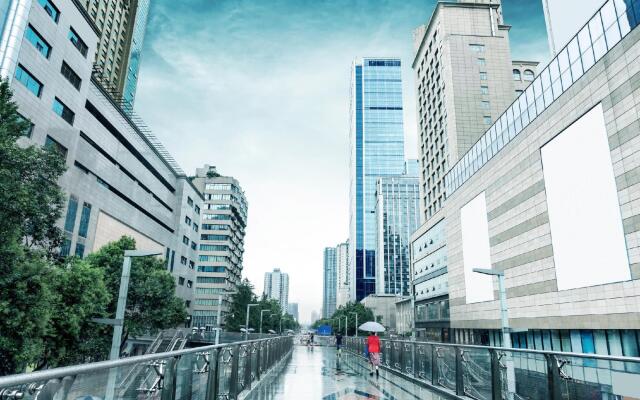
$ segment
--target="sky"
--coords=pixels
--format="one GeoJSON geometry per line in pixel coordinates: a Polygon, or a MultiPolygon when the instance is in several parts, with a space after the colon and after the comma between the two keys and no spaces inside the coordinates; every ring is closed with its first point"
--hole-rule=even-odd
{"type": "MultiPolygon", "coordinates": [[[[252,282],[258,295],[262,294],[264,273],[278,267],[290,275],[289,302],[299,302],[300,322],[309,322],[312,311],[321,312],[323,248],[346,241],[349,230],[349,92],[351,63],[355,58],[371,56],[400,57],[402,61],[405,140],[405,153],[408,158],[417,158],[414,76],[412,70],[414,29],[427,22],[433,10],[433,0],[152,0],[143,53],[135,108],[188,174],[205,164],[216,165],[219,173],[236,177],[245,191],[249,204],[243,275],[252,282]]],[[[549,57],[541,0],[503,0],[505,23],[512,25],[510,37],[513,59],[547,61],[549,57]]]]}

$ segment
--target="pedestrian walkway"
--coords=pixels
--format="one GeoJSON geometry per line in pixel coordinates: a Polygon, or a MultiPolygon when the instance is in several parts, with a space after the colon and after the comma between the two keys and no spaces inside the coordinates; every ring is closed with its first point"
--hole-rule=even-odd
{"type": "Polygon", "coordinates": [[[422,387],[381,369],[379,378],[369,376],[368,364],[362,358],[345,352],[338,358],[334,347],[319,347],[309,348],[305,346],[295,346],[290,360],[283,363],[280,370],[276,370],[244,398],[248,400],[276,400],[285,399],[300,400],[304,399],[339,400],[375,399],[382,400],[437,400],[445,398],[422,387]]]}

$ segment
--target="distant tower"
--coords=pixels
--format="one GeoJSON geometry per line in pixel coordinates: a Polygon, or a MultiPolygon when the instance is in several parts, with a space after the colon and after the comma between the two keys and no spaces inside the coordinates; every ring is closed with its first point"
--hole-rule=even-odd
{"type": "Polygon", "coordinates": [[[332,316],[336,309],[336,304],[337,288],[336,284],[337,278],[337,267],[336,248],[332,247],[328,247],[324,249],[324,255],[323,259],[324,263],[323,270],[323,305],[322,312],[323,318],[328,318],[332,316]]]}
{"type": "Polygon", "coordinates": [[[280,272],[282,271],[278,268],[274,268],[273,272],[266,272],[264,282],[264,294],[266,298],[277,300],[281,307],[283,313],[287,313],[288,309],[289,276],[287,273],[280,272]]]}

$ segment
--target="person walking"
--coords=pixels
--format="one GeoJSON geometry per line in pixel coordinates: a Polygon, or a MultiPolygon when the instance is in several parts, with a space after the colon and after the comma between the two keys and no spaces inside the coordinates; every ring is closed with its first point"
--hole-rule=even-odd
{"type": "Polygon", "coordinates": [[[335,336],[335,340],[337,352],[338,357],[341,357],[341,351],[343,339],[343,337],[338,331],[335,336]]]}
{"type": "Polygon", "coordinates": [[[380,345],[380,340],[376,333],[371,332],[367,339],[367,346],[369,355],[369,359],[371,368],[370,376],[373,376],[375,370],[376,377],[379,378],[379,366],[381,362],[380,345]]]}

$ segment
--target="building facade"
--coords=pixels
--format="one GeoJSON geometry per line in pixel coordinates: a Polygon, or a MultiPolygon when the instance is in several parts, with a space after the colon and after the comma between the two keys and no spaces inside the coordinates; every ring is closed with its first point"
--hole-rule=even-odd
{"type": "Polygon", "coordinates": [[[337,249],[334,247],[328,247],[324,249],[323,256],[323,297],[322,318],[328,318],[332,316],[336,310],[337,284],[338,271],[337,268],[337,249]]]}
{"type": "Polygon", "coordinates": [[[203,207],[198,219],[192,222],[200,225],[196,229],[199,233],[198,259],[194,301],[194,324],[199,327],[223,324],[224,318],[229,309],[228,296],[222,294],[235,291],[240,282],[243,265],[244,239],[247,222],[248,203],[239,182],[235,178],[220,175],[214,166],[206,165],[202,168],[198,168],[192,182],[203,195],[203,207]],[[218,321],[218,304],[221,300],[221,321],[218,321]]]}
{"type": "Polygon", "coordinates": [[[444,180],[447,171],[471,146],[515,98],[515,88],[512,73],[508,31],[510,27],[503,24],[500,2],[438,2],[427,25],[418,28],[414,35],[417,49],[413,65],[417,86],[417,109],[422,192],[421,207],[424,220],[431,218],[442,206],[447,196],[444,180]]]}
{"type": "Polygon", "coordinates": [[[376,181],[379,177],[402,174],[404,170],[404,141],[401,66],[400,60],[395,58],[363,58],[354,62],[352,66],[350,117],[350,214],[349,261],[351,272],[351,297],[357,302],[375,291],[376,255],[375,257],[376,240],[375,195],[376,181]]]}
{"type": "Polygon", "coordinates": [[[403,176],[379,178],[376,183],[376,224],[377,237],[376,256],[376,295],[389,294],[406,296],[410,295],[410,238],[413,233],[420,225],[420,215],[419,202],[420,194],[418,177],[403,176]]]}
{"type": "Polygon", "coordinates": [[[289,303],[288,309],[288,313],[295,319],[293,320],[299,321],[299,316],[298,303],[289,303]]]}
{"type": "Polygon", "coordinates": [[[150,4],[150,0],[114,0],[110,1],[92,0],[77,0],[99,32],[99,41],[95,53],[94,69],[103,86],[112,92],[114,98],[125,100],[126,106],[132,106],[135,98],[142,47],[147,23],[150,4]]]}
{"type": "Polygon", "coordinates": [[[338,244],[336,248],[336,265],[337,271],[336,286],[337,290],[336,297],[336,309],[342,306],[344,306],[352,300],[350,296],[350,290],[349,245],[348,240],[347,242],[338,244]]]}
{"type": "Polygon", "coordinates": [[[273,272],[266,272],[264,282],[264,291],[263,295],[268,299],[272,299],[277,300],[281,307],[283,313],[286,313],[288,309],[289,279],[289,275],[283,272],[278,268],[274,268],[273,272]]]}
{"type": "Polygon", "coordinates": [[[640,184],[636,176],[640,166],[637,155],[640,151],[640,55],[639,2],[607,1],[540,73],[525,91],[450,170],[446,178],[449,197],[442,214],[446,222],[450,316],[455,341],[465,343],[500,344],[500,312],[496,278],[475,273],[472,268],[485,268],[504,272],[509,321],[513,331],[513,346],[546,350],[638,356],[640,325],[640,261],[638,247],[640,232],[638,208],[640,184]]]}
{"type": "Polygon", "coordinates": [[[185,301],[191,314],[193,296],[188,284],[194,280],[193,270],[190,266],[196,259],[197,236],[180,223],[187,215],[193,215],[201,199],[183,172],[151,132],[134,122],[138,118],[120,106],[92,73],[94,63],[93,56],[101,39],[93,23],[79,2],[70,0],[13,0],[2,3],[3,29],[0,44],[0,74],[9,79],[19,111],[32,125],[27,136],[21,139],[22,143],[55,147],[65,157],[68,169],[58,182],[68,197],[64,215],[59,223],[65,235],[61,255],[75,255],[82,257],[125,235],[135,238],[138,249],[153,250],[165,255],[168,269],[174,276],[178,293],[185,301]],[[181,244],[185,235],[190,242],[181,244]],[[177,263],[184,257],[187,264],[177,263]]]}

